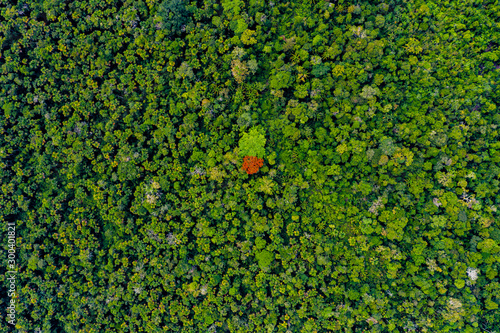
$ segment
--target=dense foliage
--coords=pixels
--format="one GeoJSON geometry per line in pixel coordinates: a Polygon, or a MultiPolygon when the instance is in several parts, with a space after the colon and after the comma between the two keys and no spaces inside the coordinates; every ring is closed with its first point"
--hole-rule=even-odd
{"type": "MultiPolygon", "coordinates": [[[[1,208],[3,221],[16,221],[19,256],[17,331],[30,332],[39,327],[44,332],[484,332],[500,329],[500,142],[499,138],[500,64],[500,5],[498,0],[315,1],[211,0],[190,1],[117,0],[43,1],[2,5],[0,24],[0,136],[1,208]],[[250,175],[241,168],[246,155],[264,159],[259,171],[250,175]]],[[[9,301],[2,286],[2,310],[9,301]]]]}

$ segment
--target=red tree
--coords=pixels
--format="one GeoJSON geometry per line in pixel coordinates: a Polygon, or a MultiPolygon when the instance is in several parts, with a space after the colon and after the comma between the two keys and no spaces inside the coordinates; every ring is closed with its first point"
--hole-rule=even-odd
{"type": "Polygon", "coordinates": [[[253,174],[258,172],[259,168],[263,166],[263,159],[255,157],[256,156],[246,156],[245,155],[243,164],[241,168],[247,172],[247,174],[253,174]]]}

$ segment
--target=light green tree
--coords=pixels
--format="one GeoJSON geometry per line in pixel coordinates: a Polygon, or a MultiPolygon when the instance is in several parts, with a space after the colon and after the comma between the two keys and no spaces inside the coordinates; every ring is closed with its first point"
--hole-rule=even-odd
{"type": "Polygon", "coordinates": [[[241,9],[244,7],[244,3],[240,0],[225,0],[223,1],[222,2],[222,6],[224,10],[224,12],[230,19],[240,14],[241,9]]]}
{"type": "Polygon", "coordinates": [[[259,158],[263,158],[265,154],[265,148],[266,140],[265,136],[263,132],[260,128],[254,127],[247,133],[244,133],[242,137],[239,142],[239,157],[250,156],[254,156],[259,158]]]}

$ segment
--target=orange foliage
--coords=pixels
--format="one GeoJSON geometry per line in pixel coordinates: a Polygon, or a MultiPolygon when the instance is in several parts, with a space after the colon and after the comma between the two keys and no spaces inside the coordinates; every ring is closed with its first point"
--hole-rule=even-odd
{"type": "Polygon", "coordinates": [[[244,162],[241,168],[247,172],[247,174],[253,174],[258,172],[259,168],[263,166],[263,159],[255,157],[256,156],[245,156],[244,158],[244,162]]]}

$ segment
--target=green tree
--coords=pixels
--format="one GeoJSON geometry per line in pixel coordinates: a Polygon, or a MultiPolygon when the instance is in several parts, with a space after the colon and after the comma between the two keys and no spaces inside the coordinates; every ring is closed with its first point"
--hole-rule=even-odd
{"type": "Polygon", "coordinates": [[[266,140],[265,135],[261,132],[264,132],[258,127],[253,127],[248,133],[244,133],[242,137],[239,142],[239,157],[250,156],[254,156],[259,158],[263,158],[265,154],[265,148],[266,140]]]}
{"type": "Polygon", "coordinates": [[[189,21],[189,13],[186,9],[184,0],[164,0],[160,5],[158,11],[158,15],[161,21],[160,20],[161,27],[175,34],[180,34],[182,31],[182,26],[187,24],[189,21]]]}

